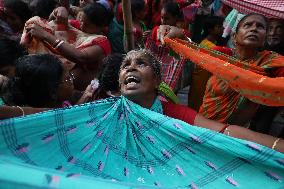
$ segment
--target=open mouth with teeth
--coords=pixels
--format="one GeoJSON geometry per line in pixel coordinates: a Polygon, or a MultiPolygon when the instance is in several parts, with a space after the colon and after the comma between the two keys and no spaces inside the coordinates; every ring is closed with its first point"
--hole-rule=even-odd
{"type": "Polygon", "coordinates": [[[258,36],[256,35],[250,35],[245,38],[256,40],[258,39],[258,36]]]}
{"type": "Polygon", "coordinates": [[[141,82],[140,78],[139,78],[135,76],[134,76],[130,75],[132,76],[127,76],[124,82],[125,85],[129,86],[133,86],[139,84],[141,82]]]}

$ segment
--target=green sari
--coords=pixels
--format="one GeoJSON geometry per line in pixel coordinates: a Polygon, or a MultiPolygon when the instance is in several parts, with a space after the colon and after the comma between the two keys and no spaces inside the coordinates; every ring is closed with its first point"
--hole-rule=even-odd
{"type": "Polygon", "coordinates": [[[116,97],[68,108],[55,110],[14,119],[0,121],[0,188],[149,188],[157,186],[171,188],[276,188],[283,188],[284,168],[284,155],[271,149],[252,142],[233,138],[210,130],[189,125],[179,120],[173,119],[164,115],[161,103],[157,98],[150,111],[128,100],[124,97],[116,97]]]}

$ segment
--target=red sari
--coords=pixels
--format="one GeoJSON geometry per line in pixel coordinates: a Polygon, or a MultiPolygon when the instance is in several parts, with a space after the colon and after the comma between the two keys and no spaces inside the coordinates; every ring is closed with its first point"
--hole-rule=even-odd
{"type": "Polygon", "coordinates": [[[60,58],[63,63],[65,69],[73,71],[76,78],[74,82],[76,89],[80,90],[84,90],[89,83],[93,78],[97,76],[98,70],[101,62],[90,62],[86,64],[78,64],[67,59],[58,51],[49,44],[43,41],[41,41],[35,38],[32,38],[27,34],[26,27],[32,24],[36,24],[54,35],[59,39],[66,41],[77,49],[82,50],[95,45],[100,47],[103,51],[105,56],[111,53],[111,49],[110,44],[106,36],[101,35],[91,34],[87,34],[73,27],[69,26],[67,30],[62,30],[59,25],[58,25],[53,22],[48,22],[38,17],[33,17],[26,22],[21,41],[21,45],[22,44],[28,47],[28,52],[31,54],[35,54],[48,53],[53,54],[60,58]]]}

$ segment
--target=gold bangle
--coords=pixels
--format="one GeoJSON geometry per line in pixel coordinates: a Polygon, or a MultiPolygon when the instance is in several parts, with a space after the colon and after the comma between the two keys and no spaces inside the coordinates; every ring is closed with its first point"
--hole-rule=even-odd
{"type": "Polygon", "coordinates": [[[22,116],[25,116],[25,113],[22,107],[18,106],[14,106],[20,109],[22,113],[22,116]]]}
{"type": "Polygon", "coordinates": [[[277,145],[277,144],[280,140],[280,138],[277,138],[274,142],[272,146],[273,151],[277,145]]]}

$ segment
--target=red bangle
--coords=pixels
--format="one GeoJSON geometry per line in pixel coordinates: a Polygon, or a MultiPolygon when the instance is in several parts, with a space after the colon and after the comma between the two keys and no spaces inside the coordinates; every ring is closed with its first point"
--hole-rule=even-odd
{"type": "Polygon", "coordinates": [[[218,132],[220,133],[224,133],[224,132],[230,125],[229,124],[225,124],[225,126],[218,132]]]}

